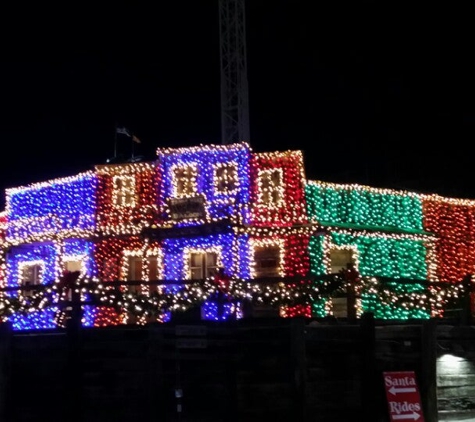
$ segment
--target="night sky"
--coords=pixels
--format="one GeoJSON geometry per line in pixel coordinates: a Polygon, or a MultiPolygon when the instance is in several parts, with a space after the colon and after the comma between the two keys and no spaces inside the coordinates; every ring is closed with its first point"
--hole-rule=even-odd
{"type": "MultiPolygon", "coordinates": [[[[307,178],[339,183],[352,183],[475,199],[473,155],[475,135],[474,31],[469,9],[447,3],[433,4],[383,1],[322,2],[291,0],[247,0],[246,6],[251,145],[255,152],[300,149],[304,152],[307,178]]],[[[221,143],[219,57],[218,0],[183,0],[122,6],[118,3],[105,9],[65,3],[63,7],[48,8],[47,4],[3,6],[1,36],[0,124],[3,150],[0,176],[1,208],[4,204],[4,189],[76,174],[103,163],[114,155],[115,123],[128,128],[142,141],[133,152],[153,160],[157,147],[174,147],[221,143]]],[[[119,138],[118,150],[131,155],[132,145],[129,139],[119,138]]]]}

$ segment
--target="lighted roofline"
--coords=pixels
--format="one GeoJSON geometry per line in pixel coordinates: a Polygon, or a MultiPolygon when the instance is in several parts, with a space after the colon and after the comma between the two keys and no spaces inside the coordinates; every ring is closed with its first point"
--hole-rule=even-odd
{"type": "Polygon", "coordinates": [[[49,187],[53,184],[60,184],[69,183],[83,179],[87,177],[92,177],[96,175],[96,172],[89,170],[89,171],[78,173],[77,175],[58,178],[40,182],[36,182],[31,184],[10,188],[5,189],[6,196],[7,198],[11,195],[22,192],[44,188],[49,187]]]}
{"type": "Polygon", "coordinates": [[[132,171],[141,170],[144,168],[149,169],[154,169],[156,166],[155,161],[151,161],[132,163],[125,163],[103,164],[97,165],[94,167],[98,175],[106,175],[116,170],[122,170],[125,174],[129,170],[134,170],[132,171]]]}
{"type": "Polygon", "coordinates": [[[235,149],[248,149],[249,151],[253,150],[248,142],[241,142],[230,144],[200,144],[196,146],[184,147],[173,147],[157,148],[156,152],[157,156],[163,155],[180,154],[186,152],[200,152],[208,150],[213,151],[217,150],[222,151],[227,151],[235,149]]]}
{"type": "Polygon", "coordinates": [[[387,188],[378,188],[354,183],[352,184],[341,184],[316,180],[307,180],[307,185],[316,185],[336,189],[347,190],[351,189],[358,190],[364,190],[372,193],[397,195],[401,196],[406,195],[417,197],[422,200],[430,200],[440,202],[450,203],[456,205],[475,206],[475,199],[467,199],[441,196],[438,194],[424,194],[406,190],[399,190],[387,188]]]}

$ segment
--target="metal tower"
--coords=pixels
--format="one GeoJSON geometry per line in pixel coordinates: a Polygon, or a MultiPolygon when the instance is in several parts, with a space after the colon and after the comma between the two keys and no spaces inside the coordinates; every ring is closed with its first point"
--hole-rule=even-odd
{"type": "Polygon", "coordinates": [[[219,12],[221,83],[221,120],[222,144],[230,144],[236,142],[250,142],[247,68],[246,55],[245,16],[244,0],[219,0],[219,12]]]}

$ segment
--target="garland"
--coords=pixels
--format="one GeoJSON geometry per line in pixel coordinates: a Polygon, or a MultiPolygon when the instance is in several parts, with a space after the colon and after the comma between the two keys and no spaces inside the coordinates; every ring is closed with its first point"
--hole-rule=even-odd
{"type": "MultiPolygon", "coordinates": [[[[427,309],[435,308],[441,317],[444,310],[459,306],[464,297],[472,291],[472,284],[467,282],[459,284],[445,283],[429,283],[419,280],[411,281],[393,280],[371,277],[347,277],[343,271],[337,274],[325,275],[289,282],[285,280],[264,284],[259,282],[230,278],[224,287],[212,279],[200,280],[177,284],[157,285],[157,289],[149,293],[129,292],[126,287],[132,283],[104,282],[77,276],[64,277],[50,286],[37,286],[35,293],[30,296],[20,295],[10,288],[0,290],[0,321],[7,321],[13,314],[27,314],[51,307],[62,309],[72,304],[68,300],[68,293],[72,288],[79,296],[81,306],[111,307],[119,314],[126,313],[141,318],[149,316],[161,317],[168,312],[182,312],[211,300],[218,300],[224,296],[225,300],[269,305],[276,308],[303,306],[311,305],[319,301],[326,301],[333,297],[344,296],[351,287],[358,297],[371,296],[377,297],[380,302],[389,306],[406,308],[419,307],[427,309]],[[401,290],[401,287],[413,286],[409,289],[401,290]]],[[[63,326],[65,318],[63,314],[57,318],[58,325],[63,326]]]]}

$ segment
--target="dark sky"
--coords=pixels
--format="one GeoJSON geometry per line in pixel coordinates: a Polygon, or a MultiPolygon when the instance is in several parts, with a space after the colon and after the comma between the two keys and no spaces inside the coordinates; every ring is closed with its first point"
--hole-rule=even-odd
{"type": "MultiPolygon", "coordinates": [[[[475,136],[475,69],[473,63],[475,37],[470,10],[452,2],[438,3],[387,1],[316,2],[311,0],[247,0],[246,5],[251,144],[255,151],[303,149],[307,178],[340,183],[355,183],[475,199],[473,151],[475,136]]],[[[114,156],[114,123],[128,127],[143,141],[134,152],[153,159],[156,148],[221,143],[220,108],[218,0],[182,0],[178,1],[117,3],[105,8],[69,3],[49,8],[47,4],[2,6],[0,70],[0,124],[3,148],[0,177],[1,205],[3,209],[3,189],[86,171],[114,156]]],[[[122,147],[130,150],[130,142],[126,141],[122,147]]]]}

